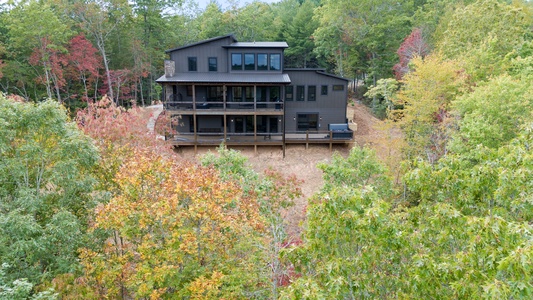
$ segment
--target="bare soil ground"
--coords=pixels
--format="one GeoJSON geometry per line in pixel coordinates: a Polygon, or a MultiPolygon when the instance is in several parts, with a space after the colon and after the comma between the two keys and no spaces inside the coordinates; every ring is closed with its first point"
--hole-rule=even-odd
{"type": "MultiPolygon", "coordinates": [[[[372,116],[368,108],[362,104],[356,103],[348,105],[348,119],[358,124],[355,133],[355,143],[348,145],[334,145],[331,152],[328,145],[310,145],[307,150],[304,145],[288,145],[286,149],[286,155],[284,159],[281,147],[259,147],[256,154],[253,147],[246,147],[234,148],[248,157],[248,161],[254,170],[260,173],[267,168],[272,168],[287,176],[293,174],[303,181],[302,188],[303,197],[295,200],[295,205],[285,212],[285,219],[287,223],[288,232],[291,237],[299,237],[305,217],[305,211],[307,203],[307,199],[319,190],[323,183],[321,171],[316,167],[319,162],[331,162],[332,154],[336,152],[343,156],[347,155],[352,147],[357,146],[369,145],[377,150],[379,156],[382,151],[380,143],[381,138],[377,138],[383,134],[375,127],[382,121],[372,116]]],[[[177,149],[176,153],[183,159],[193,160],[209,151],[217,151],[213,148],[199,148],[196,157],[192,147],[177,149]]]]}

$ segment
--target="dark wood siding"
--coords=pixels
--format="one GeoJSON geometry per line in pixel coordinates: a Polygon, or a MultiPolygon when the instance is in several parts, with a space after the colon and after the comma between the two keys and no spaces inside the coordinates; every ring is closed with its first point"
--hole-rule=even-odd
{"type": "Polygon", "coordinates": [[[291,77],[291,85],[296,87],[297,85],[305,86],[305,92],[304,101],[285,101],[285,117],[286,131],[297,131],[297,114],[308,113],[318,113],[319,117],[319,130],[328,130],[328,124],[337,123],[346,123],[347,89],[347,81],[342,79],[320,74],[313,70],[292,70],[284,72],[291,77]],[[316,86],[316,101],[308,101],[308,86],[316,86]],[[328,91],[327,95],[323,95],[319,92],[322,85],[328,85],[328,91]],[[344,91],[333,91],[332,85],[344,85],[344,91]]]}
{"type": "Polygon", "coordinates": [[[188,48],[178,50],[171,52],[170,59],[176,61],[176,73],[184,72],[188,72],[188,57],[197,57],[197,72],[208,72],[208,57],[216,57],[218,65],[217,68],[217,72],[228,73],[228,61],[227,50],[221,46],[228,46],[234,41],[229,37],[224,39],[218,40],[188,48]]]}

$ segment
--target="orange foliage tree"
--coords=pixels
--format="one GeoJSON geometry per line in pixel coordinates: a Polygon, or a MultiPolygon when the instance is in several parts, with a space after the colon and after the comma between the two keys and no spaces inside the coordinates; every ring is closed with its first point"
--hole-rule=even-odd
{"type": "Polygon", "coordinates": [[[214,298],[248,298],[252,294],[246,294],[246,290],[255,290],[260,283],[254,275],[253,261],[257,259],[253,245],[259,243],[259,233],[265,229],[256,199],[247,195],[236,182],[222,181],[215,169],[187,163],[177,163],[149,151],[135,150],[133,156],[120,169],[115,178],[120,192],[107,203],[98,207],[93,230],[108,230],[110,237],[101,251],[83,250],[81,257],[86,273],[86,283],[98,298],[147,298],[158,299],[165,296],[189,297],[197,298],[203,295],[210,295],[214,298]]]}

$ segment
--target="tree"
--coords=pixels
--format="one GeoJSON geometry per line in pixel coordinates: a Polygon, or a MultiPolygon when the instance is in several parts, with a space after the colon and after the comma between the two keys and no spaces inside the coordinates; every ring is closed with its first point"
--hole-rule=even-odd
{"type": "Polygon", "coordinates": [[[77,17],[81,21],[80,25],[95,41],[98,49],[103,60],[106,76],[107,91],[111,99],[116,102],[115,94],[113,90],[113,86],[109,62],[109,55],[107,52],[107,40],[110,35],[115,29],[118,23],[121,22],[122,18],[121,14],[123,10],[124,3],[117,1],[100,1],[96,0],[88,3],[80,4],[75,7],[75,12],[77,17]],[[119,15],[112,15],[116,13],[119,15]]]}
{"type": "MultiPolygon", "coordinates": [[[[317,10],[317,14],[320,21],[319,29],[315,33],[315,43],[319,46],[320,52],[329,56],[337,56],[336,61],[346,63],[347,49],[354,49],[355,59],[351,60],[355,65],[351,68],[354,72],[359,71],[368,75],[374,86],[378,79],[386,77],[391,74],[394,53],[398,48],[402,40],[408,33],[410,29],[410,17],[414,12],[414,4],[388,0],[372,1],[356,1],[350,0],[336,1],[330,0],[324,2],[317,10]]],[[[347,69],[345,64],[342,69],[347,69]]]]}
{"type": "Polygon", "coordinates": [[[293,176],[285,177],[271,169],[267,169],[261,176],[246,166],[246,158],[236,151],[227,149],[223,144],[218,148],[218,155],[208,153],[202,159],[202,165],[211,166],[218,170],[222,178],[237,182],[242,188],[244,193],[256,199],[259,205],[259,211],[265,222],[265,236],[261,248],[262,257],[268,266],[267,270],[260,264],[256,265],[256,271],[262,275],[266,274],[270,284],[270,293],[264,293],[265,297],[272,299],[277,299],[279,295],[279,289],[287,280],[290,276],[289,267],[280,260],[280,254],[281,250],[294,242],[295,237],[287,236],[285,225],[282,215],[282,211],[292,205],[295,198],[301,196],[301,192],[299,188],[300,182],[293,176]]]}
{"type": "Polygon", "coordinates": [[[414,28],[410,35],[406,37],[404,41],[398,49],[397,53],[399,57],[400,62],[393,67],[395,74],[397,80],[401,80],[404,75],[409,71],[409,64],[413,58],[418,57],[424,58],[430,52],[429,48],[422,35],[422,31],[418,28],[414,28]]]}
{"type": "Polygon", "coordinates": [[[77,129],[75,124],[68,122],[66,112],[57,102],[47,101],[39,104],[23,103],[8,99],[0,95],[0,123],[3,129],[0,138],[0,200],[0,260],[10,265],[3,269],[6,282],[11,282],[20,278],[26,278],[30,284],[36,285],[62,273],[73,273],[78,269],[77,250],[83,244],[90,248],[98,241],[97,237],[86,232],[89,222],[89,211],[95,207],[97,200],[94,196],[95,179],[92,175],[92,169],[97,162],[98,153],[90,139],[77,129]]]}
{"type": "Polygon", "coordinates": [[[484,1],[477,1],[467,6],[459,6],[443,19],[442,18],[436,32],[437,49],[441,51],[446,58],[458,59],[464,62],[467,72],[473,76],[474,80],[486,80],[489,76],[502,74],[505,70],[507,63],[503,58],[523,43],[530,33],[530,26],[533,16],[533,11],[530,5],[517,2],[510,4],[495,0],[488,0],[484,1]]]}
{"type": "Polygon", "coordinates": [[[292,21],[287,27],[287,28],[283,35],[290,47],[284,52],[286,53],[287,67],[298,67],[303,68],[316,66],[315,58],[313,51],[315,47],[313,34],[318,27],[318,21],[313,17],[315,6],[311,1],[306,1],[302,3],[292,21]]]}
{"type": "Polygon", "coordinates": [[[64,81],[62,72],[63,62],[60,55],[67,50],[64,47],[67,42],[70,35],[70,31],[67,24],[61,21],[49,5],[35,1],[31,1],[26,4],[21,4],[12,10],[9,15],[10,22],[8,26],[9,32],[10,46],[12,50],[21,54],[25,54],[30,58],[29,62],[33,65],[42,68],[43,76],[40,81],[46,86],[47,97],[52,98],[52,90],[55,90],[57,100],[61,102],[61,90],[64,85],[64,81]],[[30,48],[33,52],[32,55],[27,55],[30,48]]]}
{"type": "Polygon", "coordinates": [[[260,241],[258,234],[264,226],[258,210],[257,200],[244,194],[237,182],[222,181],[215,170],[186,163],[177,163],[145,150],[135,150],[133,157],[124,164],[114,179],[120,191],[106,204],[99,207],[93,228],[106,230],[109,234],[108,243],[99,251],[84,250],[81,257],[86,271],[86,283],[101,297],[123,298],[136,297],[199,297],[203,295],[219,298],[251,298],[259,283],[257,277],[252,276],[256,250],[252,246],[260,241]]]}
{"type": "Polygon", "coordinates": [[[97,50],[93,46],[91,42],[87,40],[83,34],[81,34],[72,38],[69,43],[67,59],[69,68],[68,67],[67,72],[71,77],[81,81],[83,85],[83,94],[82,101],[88,102],[89,100],[88,84],[96,81],[99,75],[98,70],[101,66],[101,62],[100,58],[97,54],[97,50]]]}
{"type": "Polygon", "coordinates": [[[423,59],[419,57],[412,60],[413,71],[405,75],[402,81],[403,85],[401,89],[394,98],[395,105],[399,108],[390,113],[389,118],[397,122],[404,133],[407,147],[403,150],[408,160],[422,159],[433,162],[446,153],[450,130],[453,125],[449,116],[450,104],[454,99],[462,94],[468,85],[467,77],[455,61],[445,60],[438,54],[432,54],[423,59]]]}

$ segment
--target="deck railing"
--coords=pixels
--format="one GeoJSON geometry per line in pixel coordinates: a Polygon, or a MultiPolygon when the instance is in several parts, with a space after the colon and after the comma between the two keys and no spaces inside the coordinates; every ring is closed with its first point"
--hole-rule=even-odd
{"type": "Polygon", "coordinates": [[[184,111],[203,110],[241,111],[246,110],[250,111],[273,110],[283,110],[283,102],[210,102],[212,101],[204,102],[180,101],[167,101],[164,105],[165,109],[170,110],[180,110],[184,111]]]}

